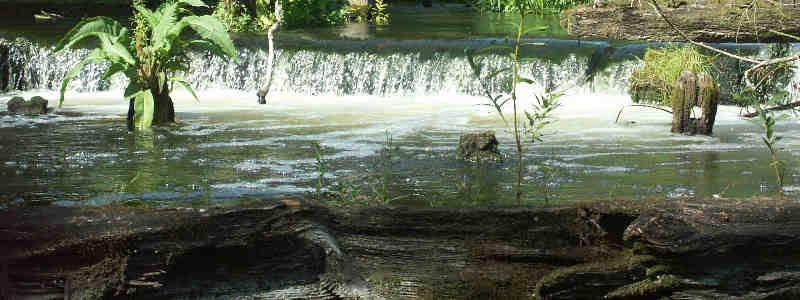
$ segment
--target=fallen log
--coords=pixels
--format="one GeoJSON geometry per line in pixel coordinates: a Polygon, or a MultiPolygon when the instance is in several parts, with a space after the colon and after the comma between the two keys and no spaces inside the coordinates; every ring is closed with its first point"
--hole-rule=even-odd
{"type": "MultiPolygon", "coordinates": [[[[740,7],[730,7],[729,2],[695,1],[690,5],[682,5],[678,7],[664,8],[664,14],[686,33],[687,37],[694,41],[703,42],[773,42],[784,41],[795,42],[791,38],[770,32],[771,30],[794,35],[800,34],[800,8],[785,6],[781,9],[768,5],[757,10],[757,17],[753,17],[754,11],[747,11],[740,7]]],[[[686,41],[646,5],[639,7],[632,7],[626,3],[609,3],[606,7],[579,6],[563,12],[561,16],[561,23],[570,35],[585,38],[642,41],[686,41]]]]}
{"type": "Polygon", "coordinates": [[[159,209],[120,207],[13,207],[0,211],[0,295],[7,300],[43,294],[50,298],[98,299],[206,297],[276,299],[526,298],[534,295],[543,299],[570,298],[596,299],[604,297],[618,299],[666,297],[701,294],[786,296],[796,291],[797,277],[792,269],[800,265],[800,259],[789,254],[799,251],[800,204],[777,200],[694,200],[646,201],[620,201],[558,206],[451,209],[445,208],[419,209],[386,207],[338,208],[297,200],[266,200],[245,206],[196,209],[159,209]],[[739,276],[729,268],[745,268],[753,275],[739,276]],[[728,253],[728,259],[708,259],[709,255],[724,257],[716,253],[728,253]]]}

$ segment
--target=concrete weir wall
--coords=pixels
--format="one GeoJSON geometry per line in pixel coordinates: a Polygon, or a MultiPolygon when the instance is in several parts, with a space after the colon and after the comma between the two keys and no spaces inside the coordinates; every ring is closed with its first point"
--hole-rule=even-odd
{"type": "Polygon", "coordinates": [[[0,248],[0,294],[5,299],[19,299],[33,296],[80,299],[240,297],[246,299],[370,299],[441,298],[476,299],[538,298],[543,299],[650,299],[656,297],[680,299],[744,298],[749,299],[788,299],[800,295],[800,257],[796,254],[800,246],[800,203],[778,200],[673,200],[661,202],[604,202],[568,206],[453,209],[417,209],[377,207],[341,209],[295,199],[270,200],[232,208],[189,209],[29,207],[11,208],[0,212],[0,243],[9,247],[0,248]]]}

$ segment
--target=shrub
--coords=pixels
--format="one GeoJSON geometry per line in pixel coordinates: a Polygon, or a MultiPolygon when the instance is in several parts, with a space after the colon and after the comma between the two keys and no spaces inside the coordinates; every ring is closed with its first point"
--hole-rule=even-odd
{"type": "Polygon", "coordinates": [[[695,46],[687,46],[683,47],[671,45],[664,48],[647,50],[644,56],[642,67],[632,74],[629,90],[634,102],[670,106],[672,86],[684,69],[696,73],[710,73],[712,66],[712,57],[702,54],[695,46]]]}

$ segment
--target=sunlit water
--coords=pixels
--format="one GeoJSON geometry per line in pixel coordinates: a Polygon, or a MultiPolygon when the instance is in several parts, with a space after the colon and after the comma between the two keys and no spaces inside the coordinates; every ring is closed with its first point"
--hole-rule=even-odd
{"type": "MultiPolygon", "coordinates": [[[[251,198],[316,194],[319,174],[314,145],[320,145],[327,167],[322,188],[330,198],[346,187],[357,187],[359,199],[380,197],[383,179],[388,178],[389,196],[393,205],[424,206],[468,206],[517,204],[513,191],[515,172],[513,137],[496,114],[488,108],[463,56],[463,48],[486,40],[466,40],[462,42],[402,41],[392,44],[399,50],[387,50],[383,44],[364,44],[367,48],[336,50],[303,47],[280,51],[273,92],[268,105],[256,105],[255,91],[262,81],[266,55],[260,47],[241,47],[240,62],[227,62],[196,53],[188,80],[196,83],[201,103],[196,103],[181,89],[174,94],[180,126],[130,133],[123,124],[127,106],[121,95],[126,82],[121,77],[108,82],[99,81],[102,65],[84,72],[72,84],[64,107],[44,117],[0,117],[0,205],[51,203],[62,205],[91,205],[135,201],[161,205],[200,205],[228,203],[251,198]],[[455,150],[461,133],[496,130],[506,161],[477,164],[456,159],[455,150]],[[386,163],[387,132],[391,137],[391,163],[386,163]],[[425,45],[425,50],[403,47],[403,43],[425,45]]],[[[588,43],[546,53],[530,50],[528,56],[541,58],[523,71],[538,83],[524,86],[521,108],[530,108],[534,95],[552,86],[566,92],[556,120],[542,143],[526,144],[522,203],[699,197],[744,197],[776,194],[775,178],[758,126],[738,117],[739,108],[722,106],[713,137],[670,135],[670,114],[641,108],[627,108],[618,124],[615,120],[620,108],[631,102],[626,90],[628,79],[637,62],[623,47],[606,55],[616,58],[587,82],[580,78],[594,65],[592,55],[608,45],[588,43]]],[[[86,53],[85,49],[56,55],[35,43],[15,49],[18,74],[14,79],[23,90],[0,94],[1,110],[12,96],[44,95],[54,105],[61,77],[86,53]]],[[[781,123],[781,157],[787,162],[786,195],[800,196],[800,125],[795,119],[781,123]]],[[[486,57],[488,72],[509,65],[500,53],[486,57]]],[[[501,77],[490,84],[493,91],[501,90],[505,81],[501,77]]]]}

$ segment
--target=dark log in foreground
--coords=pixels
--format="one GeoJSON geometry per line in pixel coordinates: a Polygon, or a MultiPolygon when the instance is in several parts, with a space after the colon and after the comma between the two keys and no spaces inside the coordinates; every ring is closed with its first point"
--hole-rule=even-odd
{"type": "MultiPolygon", "coordinates": [[[[747,11],[738,5],[731,7],[729,2],[701,1],[674,1],[681,5],[676,8],[665,8],[664,14],[686,33],[691,40],[702,42],[763,42],[790,41],[786,37],[770,33],[770,30],[796,35],[800,33],[800,8],[793,6],[784,6],[782,10],[776,8],[777,2],[761,6],[756,10],[747,11]]],[[[590,6],[582,6],[570,9],[562,13],[561,24],[571,35],[586,38],[646,41],[685,41],[665,22],[656,14],[646,1],[642,1],[642,7],[631,8],[628,1],[619,1],[606,7],[594,8],[590,6]]]]}
{"type": "Polygon", "coordinates": [[[378,207],[339,209],[296,200],[266,201],[233,208],[189,209],[152,209],[121,207],[83,208],[49,207],[10,208],[0,212],[0,271],[0,299],[18,299],[26,297],[84,299],[113,298],[222,298],[295,299],[448,298],[498,299],[539,297],[544,299],[651,298],[656,296],[699,298],[749,296],[753,298],[786,297],[797,292],[800,242],[800,204],[786,201],[691,200],[656,202],[613,202],[555,207],[481,208],[469,209],[413,209],[378,207]]]}

